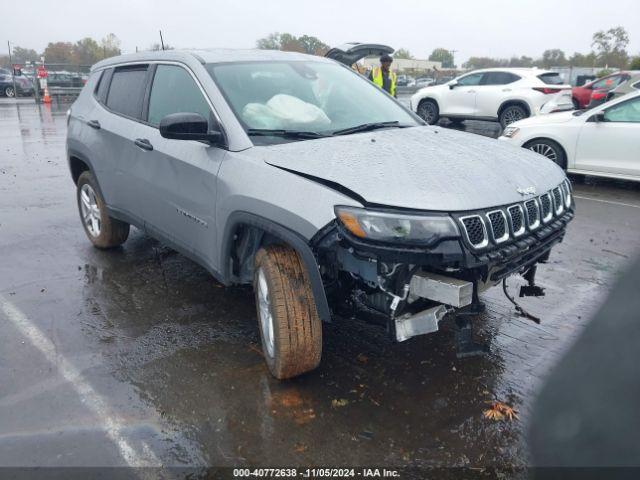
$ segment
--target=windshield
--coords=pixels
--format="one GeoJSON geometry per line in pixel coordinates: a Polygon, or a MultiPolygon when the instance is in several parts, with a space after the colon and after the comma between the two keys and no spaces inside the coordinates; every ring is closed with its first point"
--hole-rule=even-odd
{"type": "Polygon", "coordinates": [[[292,136],[291,133],[312,132],[319,136],[357,132],[348,130],[368,124],[382,124],[375,127],[397,127],[422,125],[412,115],[370,82],[356,73],[340,65],[327,62],[301,61],[267,61],[239,63],[207,64],[206,68],[222,92],[229,104],[254,143],[278,143],[313,138],[307,135],[292,136]],[[282,130],[290,134],[284,136],[282,130]]]}

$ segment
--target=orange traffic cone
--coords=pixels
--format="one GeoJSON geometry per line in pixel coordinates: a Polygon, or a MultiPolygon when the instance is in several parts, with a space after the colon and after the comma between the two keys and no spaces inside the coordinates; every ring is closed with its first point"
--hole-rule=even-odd
{"type": "Polygon", "coordinates": [[[51,103],[51,98],[49,94],[48,88],[49,87],[45,86],[43,99],[43,103],[47,103],[47,104],[51,103]]]}

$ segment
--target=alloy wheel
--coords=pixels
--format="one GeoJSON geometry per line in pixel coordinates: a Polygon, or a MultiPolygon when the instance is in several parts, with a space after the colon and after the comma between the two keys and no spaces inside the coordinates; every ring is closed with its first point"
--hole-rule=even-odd
{"type": "Polygon", "coordinates": [[[529,149],[548,158],[556,163],[558,159],[557,151],[549,145],[541,143],[536,143],[529,145],[529,149]]]}
{"type": "Polygon", "coordinates": [[[6,87],[5,91],[5,95],[10,98],[13,98],[15,95],[15,93],[12,87],[6,87]]]}
{"type": "Polygon", "coordinates": [[[425,102],[420,108],[421,112],[421,116],[426,123],[430,125],[433,124],[436,117],[436,109],[433,103],[429,102],[425,102]]]}
{"type": "Polygon", "coordinates": [[[85,184],[81,187],[80,198],[80,205],[82,218],[87,230],[93,238],[100,236],[101,226],[101,213],[97,201],[96,194],[90,184],[85,184]]]}
{"type": "Polygon", "coordinates": [[[267,355],[273,359],[275,349],[273,316],[271,312],[269,290],[264,272],[261,268],[258,273],[258,298],[260,323],[267,355]]]}
{"type": "Polygon", "coordinates": [[[510,107],[505,110],[503,114],[504,122],[505,126],[525,118],[525,116],[520,108],[516,107],[510,107]]]}

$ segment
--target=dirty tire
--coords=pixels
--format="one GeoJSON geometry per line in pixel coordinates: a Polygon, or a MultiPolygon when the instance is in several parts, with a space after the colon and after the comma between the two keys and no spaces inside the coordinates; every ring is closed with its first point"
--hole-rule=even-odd
{"type": "Polygon", "coordinates": [[[440,117],[438,104],[434,100],[430,99],[426,99],[421,101],[419,105],[417,110],[417,114],[429,125],[434,125],[438,123],[440,117]]]}
{"type": "Polygon", "coordinates": [[[85,171],[78,177],[77,188],[77,200],[79,213],[82,224],[86,234],[89,239],[95,247],[103,249],[113,248],[120,245],[125,242],[128,237],[130,228],[129,224],[118,220],[109,216],[93,175],[90,171],[85,171]],[[88,185],[95,195],[95,199],[99,212],[99,234],[95,235],[91,233],[83,217],[81,193],[84,185],[88,185]]]}
{"type": "Polygon", "coordinates": [[[322,328],[307,272],[296,250],[284,245],[270,245],[259,249],[255,258],[254,287],[263,352],[267,364],[273,376],[279,379],[291,378],[312,370],[319,366],[322,350],[322,328]],[[272,332],[271,355],[267,344],[268,340],[261,321],[260,279],[261,271],[267,287],[268,307],[272,320],[272,332]]]}

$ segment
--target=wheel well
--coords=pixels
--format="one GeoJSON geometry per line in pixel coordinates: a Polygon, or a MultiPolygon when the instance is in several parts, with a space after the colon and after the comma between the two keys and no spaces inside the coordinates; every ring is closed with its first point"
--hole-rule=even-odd
{"type": "Polygon", "coordinates": [[[536,137],[526,142],[522,147],[527,149],[529,145],[537,141],[543,140],[546,141],[551,142],[557,145],[561,151],[563,155],[563,159],[564,159],[562,167],[565,169],[567,168],[567,153],[563,146],[558,142],[550,138],[546,137],[536,137]]]}
{"type": "Polygon", "coordinates": [[[232,234],[232,243],[230,253],[230,258],[226,259],[230,262],[230,273],[235,283],[248,284],[253,282],[254,264],[255,255],[261,247],[272,244],[282,244],[287,245],[287,242],[268,232],[257,226],[241,223],[236,226],[232,234]]]}
{"type": "Polygon", "coordinates": [[[428,102],[431,102],[435,104],[439,107],[438,102],[434,99],[430,97],[426,97],[422,99],[421,99],[418,104],[418,108],[422,103],[428,102]]]}
{"type": "Polygon", "coordinates": [[[528,104],[526,102],[519,100],[510,100],[505,102],[500,106],[500,107],[498,111],[498,117],[501,117],[500,116],[505,109],[510,106],[518,106],[523,107],[525,111],[526,111],[528,116],[531,116],[531,111],[528,104]]]}
{"type": "Polygon", "coordinates": [[[73,180],[76,185],[79,177],[84,171],[90,170],[90,168],[87,163],[86,163],[77,157],[71,156],[69,162],[70,168],[73,180]]]}

